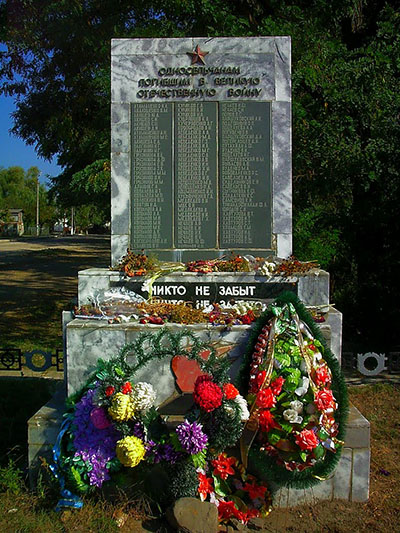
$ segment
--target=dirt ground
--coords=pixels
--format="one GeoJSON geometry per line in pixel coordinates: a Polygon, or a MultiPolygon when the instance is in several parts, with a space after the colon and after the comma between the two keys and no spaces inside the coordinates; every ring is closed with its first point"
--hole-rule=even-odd
{"type": "Polygon", "coordinates": [[[73,302],[77,295],[78,271],[92,267],[110,267],[110,239],[106,236],[89,235],[60,237],[36,238],[0,239],[0,348],[15,347],[25,350],[40,349],[51,351],[62,346],[61,335],[61,312],[72,308],[73,302]],[[29,334],[27,328],[29,324],[29,334]]]}

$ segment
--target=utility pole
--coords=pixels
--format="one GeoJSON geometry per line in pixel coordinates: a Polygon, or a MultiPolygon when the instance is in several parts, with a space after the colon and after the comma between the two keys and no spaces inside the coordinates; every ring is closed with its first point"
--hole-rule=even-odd
{"type": "Polygon", "coordinates": [[[39,178],[40,172],[38,176],[37,175],[36,186],[36,234],[38,237],[40,233],[39,214],[39,178]]]}
{"type": "Polygon", "coordinates": [[[75,213],[74,208],[73,206],[71,209],[71,235],[74,235],[75,233],[75,222],[74,218],[75,213]]]}

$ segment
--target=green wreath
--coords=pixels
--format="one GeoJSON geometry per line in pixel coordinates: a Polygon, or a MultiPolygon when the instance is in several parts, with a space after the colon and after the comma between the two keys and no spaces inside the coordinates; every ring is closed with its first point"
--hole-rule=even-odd
{"type": "MultiPolygon", "coordinates": [[[[284,292],[257,320],[251,333],[237,380],[238,388],[256,410],[252,415],[253,428],[244,432],[248,442],[242,444],[248,456],[248,469],[259,477],[276,485],[305,489],[328,477],[338,463],[345,433],[345,426],[348,410],[347,390],[338,361],[328,348],[320,331],[306,308],[292,292],[284,292]],[[318,369],[328,386],[321,385],[322,393],[314,383],[314,392],[308,387],[307,392],[299,400],[287,401],[294,398],[294,392],[308,372],[299,370],[302,358],[299,340],[302,336],[295,323],[308,332],[309,340],[304,349],[313,357],[310,346],[319,354],[318,369]],[[315,404],[315,396],[324,395],[331,403],[328,410],[331,424],[334,417],[334,438],[330,439],[325,430],[305,429],[313,426],[312,416],[302,411],[304,406],[315,404]],[[259,365],[259,353],[269,354],[269,369],[265,371],[266,359],[259,365]],[[321,443],[324,439],[334,452],[326,452],[321,443]],[[279,322],[278,334],[270,328],[274,320],[279,322]],[[306,437],[311,437],[311,442],[305,444],[301,438],[305,432],[306,437]],[[271,375],[261,384],[268,370],[271,375]],[[270,336],[266,344],[264,333],[270,336]],[[309,446],[305,450],[299,446],[309,446]],[[290,406],[299,407],[296,411],[290,406]],[[253,384],[258,380],[258,386],[253,384]]],[[[307,379],[312,386],[312,376],[307,379]]],[[[315,377],[315,368],[311,373],[315,377]]]]}

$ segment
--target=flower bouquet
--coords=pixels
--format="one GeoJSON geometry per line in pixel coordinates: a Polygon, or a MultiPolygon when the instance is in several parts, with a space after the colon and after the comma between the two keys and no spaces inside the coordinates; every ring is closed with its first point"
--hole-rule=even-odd
{"type": "Polygon", "coordinates": [[[55,447],[53,471],[60,482],[64,501],[72,505],[77,501],[74,493],[87,494],[105,486],[110,482],[119,483],[137,477],[144,479],[156,467],[166,481],[164,504],[180,497],[198,495],[199,481],[196,469],[203,469],[229,446],[233,446],[238,441],[249,414],[246,401],[228,380],[229,360],[217,356],[213,347],[200,342],[189,332],[173,334],[164,330],[155,335],[143,334],[136,342],[122,350],[119,356],[107,362],[99,360],[97,368],[83,389],[68,401],[70,407],[55,447]],[[151,384],[135,381],[135,373],[152,359],[178,355],[184,355],[198,363],[203,374],[199,375],[195,383],[193,395],[194,404],[187,412],[183,421],[175,427],[162,418],[155,406],[156,394],[151,384]],[[138,363],[134,366],[127,365],[125,358],[128,348],[136,353],[138,363]],[[190,349],[183,348],[184,340],[193,340],[190,349]],[[210,353],[208,359],[203,359],[200,355],[206,348],[210,353]]]}

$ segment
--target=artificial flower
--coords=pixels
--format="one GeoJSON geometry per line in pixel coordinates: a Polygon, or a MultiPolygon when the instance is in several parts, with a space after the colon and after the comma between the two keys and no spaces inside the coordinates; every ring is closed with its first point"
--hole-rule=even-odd
{"type": "Polygon", "coordinates": [[[111,386],[107,386],[106,390],[105,388],[105,393],[107,397],[111,396],[113,395],[115,391],[115,387],[110,385],[111,386]]]}
{"type": "Polygon", "coordinates": [[[221,521],[227,520],[233,516],[236,516],[237,509],[233,501],[225,501],[221,500],[219,501],[218,510],[218,519],[221,521]]]}
{"type": "Polygon", "coordinates": [[[179,441],[183,449],[188,453],[192,455],[196,454],[204,450],[206,446],[208,441],[208,437],[203,431],[202,425],[196,422],[191,423],[186,420],[181,424],[176,427],[176,432],[179,441]]]}
{"type": "Polygon", "coordinates": [[[256,399],[256,402],[257,406],[263,408],[268,409],[275,406],[276,400],[275,396],[272,391],[273,390],[269,387],[267,388],[262,390],[258,392],[256,399]]]}
{"type": "Polygon", "coordinates": [[[91,421],[95,428],[100,430],[108,428],[111,424],[111,422],[107,416],[107,414],[104,408],[102,407],[94,407],[90,413],[90,417],[91,421]]]}
{"type": "Polygon", "coordinates": [[[283,416],[285,420],[292,424],[301,424],[303,420],[303,419],[295,409],[285,409],[287,410],[283,411],[283,416]]]}
{"type": "Polygon", "coordinates": [[[266,375],[266,371],[264,370],[260,372],[259,372],[256,377],[256,381],[257,389],[260,389],[262,386],[264,382],[266,375]]]}
{"type": "Polygon", "coordinates": [[[121,391],[124,394],[129,394],[132,390],[132,384],[128,381],[122,386],[121,391]]]}
{"type": "Polygon", "coordinates": [[[283,384],[284,384],[285,380],[282,376],[280,376],[273,381],[270,386],[274,395],[279,396],[281,392],[283,384]]]}
{"type": "Polygon", "coordinates": [[[144,382],[138,382],[134,387],[131,395],[133,402],[135,410],[143,412],[151,408],[155,403],[156,397],[156,393],[153,388],[151,384],[144,382]]]}
{"type": "Polygon", "coordinates": [[[309,378],[307,377],[302,377],[301,381],[298,387],[295,391],[296,395],[300,396],[298,397],[302,397],[307,393],[309,386],[309,378]]]}
{"type": "Polygon", "coordinates": [[[243,487],[243,490],[247,492],[252,500],[254,500],[258,498],[260,499],[264,499],[265,495],[266,490],[267,492],[267,487],[261,485],[257,485],[255,481],[251,482],[253,483],[247,483],[247,481],[243,487]]]}
{"type": "Polygon", "coordinates": [[[135,467],[145,457],[146,449],[142,440],[136,437],[132,436],[128,436],[123,439],[118,441],[116,448],[116,453],[117,457],[122,464],[129,467],[135,467]]]}
{"type": "Polygon", "coordinates": [[[315,376],[315,382],[317,386],[325,386],[331,382],[331,375],[329,370],[327,366],[326,365],[322,365],[316,369],[315,376]]]}
{"type": "Polygon", "coordinates": [[[199,472],[198,473],[198,477],[199,483],[198,492],[202,501],[206,500],[208,494],[210,494],[214,492],[213,482],[213,478],[208,478],[205,473],[199,472]]]}
{"type": "Polygon", "coordinates": [[[99,429],[94,426],[90,415],[95,408],[94,399],[96,392],[94,389],[90,389],[81,399],[76,405],[73,423],[75,429],[74,436],[73,445],[75,449],[75,457],[80,457],[85,463],[89,480],[89,484],[100,488],[104,482],[111,478],[107,466],[111,460],[115,457],[115,447],[116,443],[120,438],[120,433],[115,429],[113,425],[103,429],[99,429]]]}
{"type": "Polygon", "coordinates": [[[278,427],[278,425],[275,420],[273,416],[269,410],[262,410],[259,416],[259,423],[261,430],[267,432],[274,428],[278,427]]]}
{"type": "Polygon", "coordinates": [[[319,441],[316,435],[313,430],[304,429],[300,433],[296,435],[295,441],[298,446],[303,450],[312,450],[318,445],[319,441]]]}
{"type": "Polygon", "coordinates": [[[227,383],[223,385],[223,391],[226,399],[230,400],[231,399],[235,399],[236,397],[239,393],[238,389],[232,384],[231,383],[227,383]]]}
{"type": "Polygon", "coordinates": [[[250,416],[250,412],[249,411],[247,402],[245,398],[239,394],[232,400],[239,406],[240,410],[240,418],[243,422],[248,420],[250,416]]]}
{"type": "Polygon", "coordinates": [[[293,400],[295,401],[291,401],[290,404],[291,409],[295,410],[299,414],[303,412],[303,404],[302,402],[298,400],[293,400]]]}
{"type": "Polygon", "coordinates": [[[120,422],[128,420],[134,415],[134,406],[133,401],[130,395],[127,395],[120,392],[115,394],[112,400],[111,406],[109,407],[108,411],[111,417],[115,420],[120,422]]]}
{"type": "Polygon", "coordinates": [[[222,402],[223,394],[222,389],[217,384],[213,382],[211,376],[207,375],[200,375],[196,380],[193,394],[194,400],[200,407],[202,409],[207,412],[210,412],[217,408],[221,406],[222,402]]]}
{"type": "Polygon", "coordinates": [[[330,408],[334,408],[335,406],[335,399],[331,390],[327,389],[325,389],[318,391],[315,395],[315,399],[314,401],[316,406],[319,411],[324,411],[330,408]]]}
{"type": "Polygon", "coordinates": [[[230,457],[228,458],[226,453],[221,453],[217,459],[211,461],[212,466],[214,467],[214,472],[213,470],[214,475],[218,475],[221,479],[226,480],[229,475],[233,475],[234,471],[233,466],[236,465],[237,461],[235,457],[230,457]]]}

